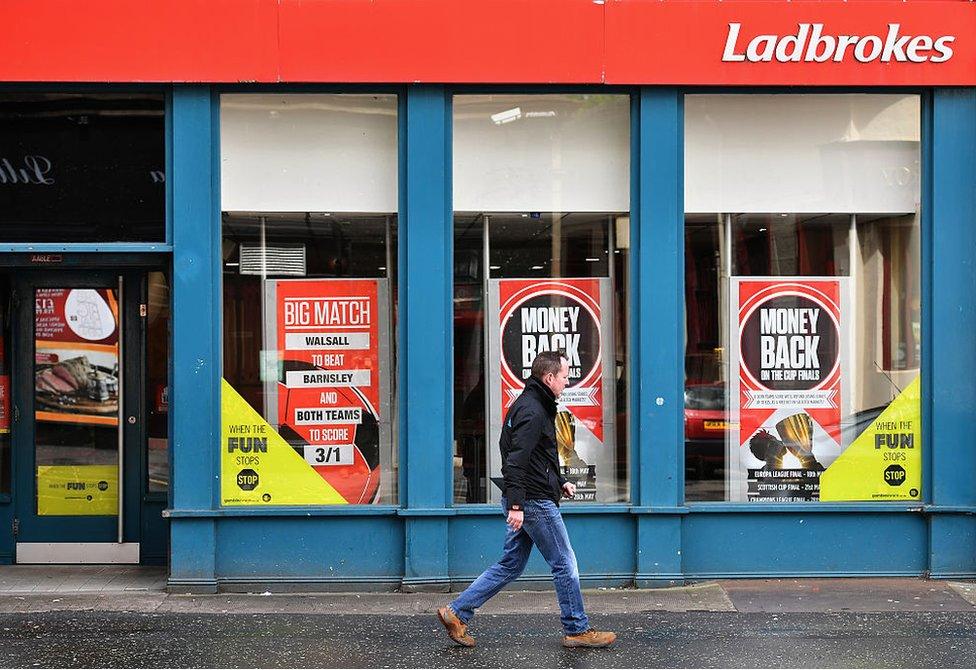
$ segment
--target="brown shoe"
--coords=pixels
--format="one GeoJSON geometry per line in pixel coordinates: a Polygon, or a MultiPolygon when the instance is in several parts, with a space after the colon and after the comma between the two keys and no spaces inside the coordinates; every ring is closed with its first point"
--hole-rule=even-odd
{"type": "Polygon", "coordinates": [[[442,607],[437,610],[438,617],[445,627],[450,638],[458,644],[467,647],[475,647],[475,639],[466,633],[467,627],[456,615],[450,607],[442,607]]]}
{"type": "Polygon", "coordinates": [[[584,632],[574,635],[566,635],[563,639],[563,646],[571,648],[581,647],[592,648],[600,648],[610,646],[616,639],[616,634],[612,632],[603,632],[590,629],[584,632]]]}

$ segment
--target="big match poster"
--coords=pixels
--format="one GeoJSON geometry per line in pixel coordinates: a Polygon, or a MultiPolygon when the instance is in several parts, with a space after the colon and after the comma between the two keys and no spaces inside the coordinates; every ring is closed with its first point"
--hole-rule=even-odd
{"type": "Polygon", "coordinates": [[[388,326],[386,279],[304,279],[300,280],[266,280],[265,285],[265,323],[262,371],[264,386],[264,413],[256,412],[226,380],[223,385],[222,500],[224,505],[276,505],[372,503],[380,499],[383,476],[381,452],[391,441],[387,338],[388,326]]]}

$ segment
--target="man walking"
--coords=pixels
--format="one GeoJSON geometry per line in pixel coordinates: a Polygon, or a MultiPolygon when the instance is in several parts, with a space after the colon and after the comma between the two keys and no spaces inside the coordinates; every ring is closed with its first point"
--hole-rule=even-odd
{"type": "Polygon", "coordinates": [[[502,558],[484,572],[448,606],[438,609],[438,615],[452,640],[463,646],[474,646],[475,641],[467,632],[467,625],[477,609],[522,573],[534,544],[551,567],[564,631],[563,645],[567,647],[606,647],[615,641],[616,633],[596,631],[590,628],[582,600],[577,563],[558,505],[561,496],[572,498],[576,486],[564,479],[560,472],[555,431],[556,401],[568,383],[569,363],[561,352],[543,352],[536,356],[524,390],[508,411],[501,434],[500,443],[505,490],[502,502],[507,512],[508,528],[502,558]]]}

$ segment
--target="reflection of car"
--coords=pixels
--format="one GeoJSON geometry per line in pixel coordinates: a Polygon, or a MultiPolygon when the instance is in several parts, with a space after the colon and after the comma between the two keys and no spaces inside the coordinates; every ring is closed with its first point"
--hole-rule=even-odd
{"type": "MultiPolygon", "coordinates": [[[[727,389],[724,383],[692,384],[686,386],[684,396],[685,453],[686,480],[718,479],[725,466],[725,446],[729,431],[737,428],[737,424],[729,420],[727,413],[727,389]]],[[[861,410],[841,420],[841,444],[846,447],[870,427],[887,407],[887,404],[861,410]]]]}
{"type": "Polygon", "coordinates": [[[686,469],[691,479],[716,479],[718,469],[724,469],[726,436],[728,432],[735,425],[729,422],[727,414],[727,392],[725,383],[695,384],[686,386],[684,396],[685,452],[686,469]]]}

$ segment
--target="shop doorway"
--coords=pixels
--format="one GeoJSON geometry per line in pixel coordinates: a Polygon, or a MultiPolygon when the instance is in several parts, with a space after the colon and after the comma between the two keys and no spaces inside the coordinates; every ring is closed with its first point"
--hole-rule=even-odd
{"type": "Polygon", "coordinates": [[[147,563],[145,548],[165,545],[166,525],[159,515],[168,489],[167,423],[168,291],[162,303],[151,295],[154,286],[166,285],[164,273],[128,270],[16,270],[3,277],[9,297],[2,378],[9,390],[8,426],[12,450],[15,551],[16,563],[147,563]]]}

